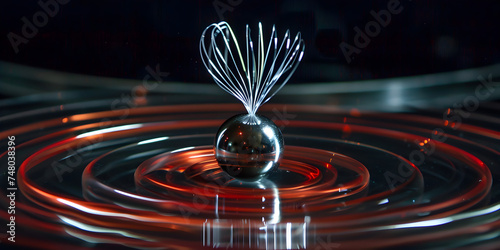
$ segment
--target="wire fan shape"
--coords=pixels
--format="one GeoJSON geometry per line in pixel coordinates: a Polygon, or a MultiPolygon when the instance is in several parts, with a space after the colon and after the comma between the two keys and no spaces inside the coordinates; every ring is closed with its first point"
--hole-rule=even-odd
{"type": "Polygon", "coordinates": [[[305,47],[304,42],[299,31],[292,42],[289,29],[287,30],[281,44],[279,44],[276,30],[274,24],[269,43],[265,45],[261,22],[259,25],[259,33],[256,43],[251,39],[249,25],[246,26],[246,36],[244,48],[240,46],[233,31],[227,22],[220,22],[209,25],[203,32],[200,41],[200,53],[206,68],[220,87],[241,101],[244,105],[249,114],[255,114],[259,107],[275,95],[288,81],[302,59],[305,47]]]}

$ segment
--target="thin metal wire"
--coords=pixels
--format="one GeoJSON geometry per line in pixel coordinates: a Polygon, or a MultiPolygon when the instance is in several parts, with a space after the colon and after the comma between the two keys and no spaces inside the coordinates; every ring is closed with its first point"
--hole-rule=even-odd
{"type": "Polygon", "coordinates": [[[260,22],[256,48],[250,34],[250,27],[246,25],[245,54],[241,49],[232,29],[228,23],[223,21],[209,25],[202,33],[199,48],[203,63],[218,85],[224,90],[239,99],[244,105],[249,114],[255,114],[260,106],[269,100],[284,86],[296,69],[303,57],[305,46],[304,42],[299,31],[291,43],[289,29],[285,34],[282,42],[278,47],[278,36],[274,25],[266,51],[265,47],[262,26],[260,22]]]}

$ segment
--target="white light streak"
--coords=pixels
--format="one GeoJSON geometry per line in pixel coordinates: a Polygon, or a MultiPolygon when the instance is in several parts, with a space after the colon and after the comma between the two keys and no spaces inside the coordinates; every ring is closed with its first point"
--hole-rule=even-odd
{"type": "Polygon", "coordinates": [[[159,138],[155,138],[142,141],[137,144],[139,145],[149,144],[152,143],[162,141],[169,139],[169,137],[157,137],[159,138]]]}
{"type": "Polygon", "coordinates": [[[82,138],[91,136],[96,135],[114,132],[128,130],[139,128],[143,126],[144,125],[138,124],[132,124],[128,125],[125,125],[114,127],[107,128],[93,131],[84,133],[77,136],[75,137],[78,138],[82,138]]]}

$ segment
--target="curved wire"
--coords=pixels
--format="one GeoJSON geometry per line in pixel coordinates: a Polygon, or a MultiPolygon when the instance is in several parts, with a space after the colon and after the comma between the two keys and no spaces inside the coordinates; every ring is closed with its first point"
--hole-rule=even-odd
{"type": "Polygon", "coordinates": [[[265,45],[262,25],[259,21],[258,35],[255,46],[250,34],[250,29],[247,24],[246,28],[245,49],[243,54],[233,31],[228,23],[223,21],[209,25],[202,33],[199,47],[202,60],[209,73],[214,79],[218,86],[238,99],[243,103],[249,114],[255,114],[260,106],[270,100],[288,81],[298,66],[303,57],[305,46],[300,31],[291,42],[289,29],[287,30],[281,43],[279,46],[275,25],[273,27],[269,43],[265,45]]]}

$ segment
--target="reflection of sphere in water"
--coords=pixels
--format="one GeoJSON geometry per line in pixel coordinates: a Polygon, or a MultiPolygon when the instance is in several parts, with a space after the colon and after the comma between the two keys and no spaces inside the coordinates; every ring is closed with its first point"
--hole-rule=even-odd
{"type": "Polygon", "coordinates": [[[284,146],[283,138],[280,129],[275,125],[273,121],[263,116],[247,114],[241,114],[233,117],[224,122],[217,133],[214,146],[216,158],[220,167],[230,175],[236,178],[249,180],[258,179],[274,170],[278,167],[283,154],[284,146]]]}

